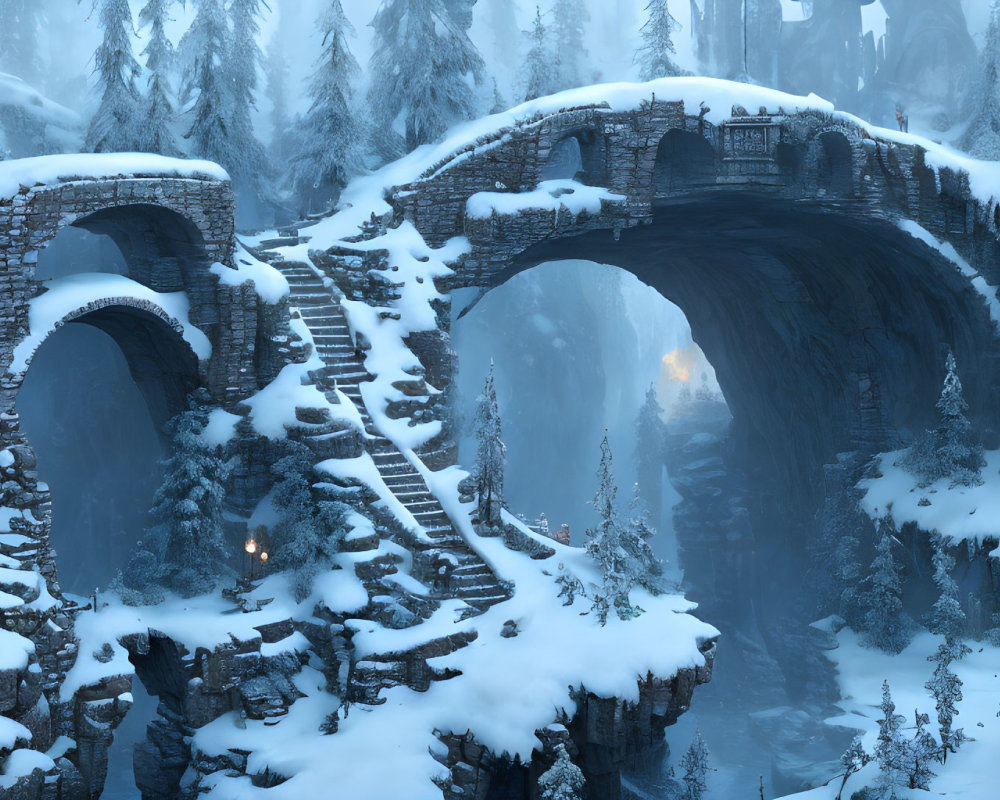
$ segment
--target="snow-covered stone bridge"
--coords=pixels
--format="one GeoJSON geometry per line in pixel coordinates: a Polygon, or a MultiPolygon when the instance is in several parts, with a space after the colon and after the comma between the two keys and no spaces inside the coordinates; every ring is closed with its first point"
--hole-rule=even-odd
{"type": "MultiPolygon", "coordinates": [[[[972,405],[986,413],[996,379],[994,327],[1000,316],[995,286],[1000,285],[1000,169],[919,137],[874,127],[822,101],[724,81],[694,78],[583,88],[539,100],[461,128],[443,144],[422,150],[348,189],[344,198],[354,206],[331,220],[328,230],[344,231],[374,209],[382,227],[369,224],[364,239],[405,224],[439,252],[448,272],[436,275],[436,286],[446,298],[452,289],[478,287],[482,294],[521,271],[550,260],[581,259],[623,267],[681,307],[717,375],[741,431],[774,455],[775,466],[792,481],[816,484],[818,467],[839,451],[892,443],[929,422],[941,374],[923,365],[942,364],[949,346],[958,358],[972,405]],[[775,449],[793,426],[797,446],[775,449]]],[[[427,336],[413,346],[439,389],[449,381],[447,315],[440,314],[440,339],[427,336]]],[[[397,281],[392,273],[371,272],[373,258],[340,267],[347,284],[361,286],[375,273],[397,281]]]]}

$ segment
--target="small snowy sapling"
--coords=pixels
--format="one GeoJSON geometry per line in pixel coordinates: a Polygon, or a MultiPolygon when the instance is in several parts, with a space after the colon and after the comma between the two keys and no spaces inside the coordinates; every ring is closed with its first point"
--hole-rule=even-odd
{"type": "Polygon", "coordinates": [[[523,68],[524,100],[528,101],[552,93],[554,89],[548,43],[548,33],[542,18],[540,8],[536,6],[536,14],[530,30],[523,32],[527,43],[527,54],[525,58],[523,68]]]}
{"type": "Polygon", "coordinates": [[[915,732],[912,738],[906,742],[903,767],[908,781],[908,788],[915,789],[929,790],[930,784],[930,779],[936,775],[930,768],[930,764],[938,758],[939,751],[937,743],[931,735],[923,727],[929,723],[928,715],[922,714],[915,710],[915,732]]]}
{"type": "Polygon", "coordinates": [[[538,784],[541,800],[582,800],[585,781],[582,771],[573,763],[564,745],[560,744],[556,746],[556,760],[551,768],[541,775],[538,780],[538,784]]]}
{"type": "Polygon", "coordinates": [[[491,360],[489,373],[485,381],[483,392],[477,400],[474,423],[477,449],[475,476],[478,496],[478,512],[480,522],[488,526],[499,524],[504,503],[503,495],[506,448],[502,440],[502,428],[495,386],[494,367],[491,360]]]}
{"type": "Polygon", "coordinates": [[[905,774],[906,748],[902,733],[902,727],[905,717],[895,713],[895,707],[888,682],[884,680],[882,689],[881,718],[879,722],[879,733],[874,753],[874,757],[879,767],[880,773],[878,783],[885,797],[894,796],[896,787],[908,786],[909,781],[905,774]]]}
{"type": "Polygon", "coordinates": [[[849,747],[842,755],[840,760],[844,770],[842,781],[835,800],[841,800],[843,791],[849,779],[867,765],[871,760],[871,755],[864,749],[861,736],[856,736],[849,747]]]}
{"type": "Polygon", "coordinates": [[[689,748],[681,760],[680,765],[684,770],[683,779],[686,791],[685,800],[702,800],[705,796],[706,792],[709,750],[700,732],[696,730],[693,740],[689,748]]]}

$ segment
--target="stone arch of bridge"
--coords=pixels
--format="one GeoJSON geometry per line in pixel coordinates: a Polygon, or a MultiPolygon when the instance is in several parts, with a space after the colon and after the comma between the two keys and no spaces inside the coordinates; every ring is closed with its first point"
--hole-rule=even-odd
{"type": "MultiPolygon", "coordinates": [[[[894,220],[846,211],[841,201],[812,202],[734,190],[691,192],[654,206],[652,223],[611,232],[600,230],[546,239],[517,252],[489,282],[492,287],[525,270],[552,261],[583,260],[625,268],[680,308],[690,323],[693,337],[713,366],[732,415],[732,451],[746,475],[761,518],[755,519],[756,553],[744,552],[746,569],[767,567],[768,575],[758,575],[759,586],[801,582],[805,552],[819,534],[814,520],[826,489],[826,465],[837,464],[839,453],[869,454],[902,446],[917,432],[933,426],[947,350],[954,350],[977,429],[995,432],[998,424],[995,394],[1000,373],[1000,353],[986,303],[955,266],[936,251],[904,232],[894,220]]],[[[759,612],[777,596],[761,590],[759,612]]]]}
{"type": "Polygon", "coordinates": [[[19,374],[18,387],[23,380],[39,347],[56,331],[66,326],[86,324],[110,336],[125,357],[132,378],[142,393],[157,429],[163,432],[169,419],[187,407],[186,399],[202,382],[202,366],[193,348],[184,337],[182,324],[160,306],[143,298],[117,296],[97,299],[64,315],[33,351],[24,358],[24,368],[19,374]]]}
{"type": "Polygon", "coordinates": [[[826,202],[787,199],[768,194],[734,190],[692,192],[655,204],[651,224],[616,231],[598,230],[548,238],[512,255],[505,268],[490,276],[490,285],[499,285],[515,274],[543,262],[578,258],[625,268],[681,308],[690,321],[694,336],[713,365],[743,438],[763,455],[762,463],[814,498],[822,482],[822,465],[835,461],[837,452],[897,446],[932,423],[942,371],[946,349],[956,351],[972,410],[992,426],[996,415],[989,400],[997,381],[998,351],[987,306],[966,277],[939,253],[901,230],[895,220],[848,210],[826,202]]]}

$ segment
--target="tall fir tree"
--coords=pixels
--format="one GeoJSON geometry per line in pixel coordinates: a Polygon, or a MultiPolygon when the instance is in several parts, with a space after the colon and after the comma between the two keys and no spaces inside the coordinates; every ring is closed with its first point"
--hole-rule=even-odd
{"type": "Polygon", "coordinates": [[[993,160],[1000,158],[1000,0],[992,0],[989,23],[979,61],[979,74],[973,84],[967,100],[972,119],[959,142],[961,147],[975,157],[993,160]]]}
{"type": "Polygon", "coordinates": [[[207,398],[203,392],[191,397],[188,410],[176,416],[169,425],[170,455],[164,463],[165,471],[163,483],[155,495],[151,512],[154,522],[153,534],[159,538],[161,558],[160,583],[188,597],[210,591],[218,581],[227,554],[222,532],[225,491],[224,484],[229,472],[228,466],[204,440],[202,434],[208,421],[207,398]]]}
{"type": "Polygon", "coordinates": [[[146,58],[146,67],[149,73],[146,95],[142,99],[138,113],[138,147],[140,151],[176,156],[179,152],[172,130],[174,108],[171,98],[170,75],[173,68],[173,47],[165,31],[169,9],[175,0],[148,0],[139,13],[139,24],[144,28],[149,27],[149,41],[142,53],[146,58]]]}
{"type": "Polygon", "coordinates": [[[494,365],[491,360],[490,370],[485,381],[483,392],[477,400],[474,423],[476,439],[476,478],[479,520],[486,525],[494,525],[500,522],[500,512],[503,506],[504,474],[506,448],[502,440],[502,427],[495,387],[494,365]]]}
{"type": "Polygon", "coordinates": [[[671,14],[668,5],[668,0],[650,0],[646,8],[646,20],[641,29],[642,44],[636,53],[635,60],[640,66],[640,75],[642,80],[652,80],[657,78],[677,76],[684,73],[673,60],[676,50],[673,40],[673,36],[678,27],[678,22],[671,14]]]}
{"type": "Polygon", "coordinates": [[[232,26],[223,64],[225,81],[229,96],[228,112],[230,116],[228,129],[231,151],[230,162],[223,164],[230,173],[237,191],[253,193],[260,201],[265,199],[265,177],[268,167],[263,148],[254,131],[252,116],[257,107],[255,94],[259,84],[259,70],[264,58],[258,42],[260,31],[259,21],[262,14],[262,0],[230,0],[229,10],[232,26]]]}
{"type": "Polygon", "coordinates": [[[43,4],[38,0],[3,0],[0,4],[0,71],[15,75],[32,84],[38,83],[42,76],[42,63],[40,58],[39,33],[45,18],[43,4]]]}
{"type": "Polygon", "coordinates": [[[190,154],[217,162],[228,169],[236,160],[234,141],[230,137],[230,121],[232,117],[232,97],[227,85],[224,71],[230,36],[223,0],[197,0],[195,18],[179,44],[186,66],[181,98],[186,101],[193,96],[195,100],[189,112],[191,123],[185,137],[190,140],[190,154]]]}
{"type": "Polygon", "coordinates": [[[538,780],[538,784],[541,800],[582,800],[585,781],[582,771],[573,763],[564,745],[559,743],[556,748],[556,760],[551,768],[542,774],[538,780]]]}
{"type": "Polygon", "coordinates": [[[956,560],[946,551],[944,539],[940,534],[936,534],[932,540],[934,551],[932,559],[934,570],[933,579],[939,593],[928,619],[928,629],[933,633],[954,639],[959,639],[965,631],[966,617],[958,597],[958,586],[951,574],[956,560]]]}
{"type": "Polygon", "coordinates": [[[584,65],[589,61],[588,54],[584,44],[586,23],[591,19],[584,0],[554,0],[552,8],[552,31],[557,61],[556,69],[557,79],[556,85],[558,90],[573,88],[590,83],[591,76],[583,74],[584,65]]]}
{"type": "Polygon", "coordinates": [[[340,0],[328,0],[328,5],[320,21],[323,49],[319,64],[310,85],[311,106],[299,128],[297,139],[301,146],[292,161],[291,182],[299,198],[309,199],[311,205],[323,206],[335,200],[350,178],[363,169],[362,135],[358,121],[353,86],[361,72],[347,44],[347,36],[354,31],[343,11],[340,0]]]}
{"type": "Polygon", "coordinates": [[[371,23],[374,30],[373,51],[369,66],[370,81],[369,104],[377,125],[386,130],[392,129],[398,118],[402,121],[405,148],[409,151],[438,137],[453,123],[469,118],[475,114],[475,97],[468,80],[482,81],[484,71],[483,61],[451,7],[442,0],[383,0],[371,23]]]}
{"type": "Polygon", "coordinates": [[[893,555],[894,527],[890,517],[886,516],[879,521],[876,543],[876,553],[871,565],[868,580],[868,609],[865,616],[864,644],[895,654],[901,652],[910,641],[911,623],[904,613],[901,599],[902,591],[900,577],[900,568],[893,555]]]}
{"type": "Polygon", "coordinates": [[[700,731],[696,730],[692,743],[681,760],[680,765],[684,771],[683,780],[685,787],[685,800],[702,800],[706,796],[709,751],[700,731]]]}
{"type": "Polygon", "coordinates": [[[271,129],[270,149],[273,162],[282,168],[288,163],[291,153],[289,143],[292,126],[288,102],[290,75],[290,66],[287,52],[291,38],[287,32],[291,26],[289,20],[293,19],[289,5],[279,6],[279,22],[277,30],[270,40],[266,56],[267,63],[265,92],[271,107],[269,118],[271,129]]]}
{"type": "Polygon", "coordinates": [[[977,442],[971,424],[966,416],[967,407],[954,356],[950,351],[946,358],[946,373],[940,397],[936,405],[939,414],[937,427],[917,440],[902,461],[902,465],[926,484],[944,478],[950,479],[952,486],[959,485],[973,486],[982,484],[981,468],[985,465],[982,446],[977,442]]]}
{"type": "Polygon", "coordinates": [[[536,14],[531,29],[523,33],[528,45],[527,54],[524,63],[524,100],[529,101],[548,94],[554,91],[553,77],[553,70],[549,48],[548,33],[542,17],[540,7],[536,6],[536,14]]]}
{"type": "Polygon", "coordinates": [[[141,71],[132,51],[133,22],[128,0],[102,0],[99,9],[99,22],[103,31],[103,38],[95,53],[95,66],[101,98],[98,108],[91,121],[84,148],[91,152],[116,152],[137,150],[139,127],[135,111],[140,97],[135,83],[141,71]]]}

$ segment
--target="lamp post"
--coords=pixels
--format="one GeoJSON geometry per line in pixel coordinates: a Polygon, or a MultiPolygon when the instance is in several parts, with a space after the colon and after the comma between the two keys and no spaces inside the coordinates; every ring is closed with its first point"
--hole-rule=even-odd
{"type": "Polygon", "coordinates": [[[249,566],[249,581],[252,582],[254,575],[254,555],[257,550],[257,542],[252,538],[247,540],[244,550],[248,554],[249,566]]]}

